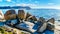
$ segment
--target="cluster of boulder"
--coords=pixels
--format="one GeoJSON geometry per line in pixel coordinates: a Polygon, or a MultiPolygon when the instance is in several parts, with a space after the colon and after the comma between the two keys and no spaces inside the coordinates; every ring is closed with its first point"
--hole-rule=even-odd
{"type": "MultiPolygon", "coordinates": [[[[1,18],[0,20],[4,17],[4,20],[13,20],[13,19],[18,19],[19,22],[15,24],[13,24],[12,26],[18,25],[18,24],[27,21],[27,23],[30,22],[32,23],[35,24],[39,22],[41,25],[39,25],[38,29],[37,29],[37,32],[42,32],[45,31],[46,29],[53,30],[54,31],[54,23],[55,23],[55,19],[54,18],[52,18],[46,21],[45,18],[41,17],[38,20],[36,17],[31,15],[30,13],[27,12],[27,13],[24,12],[24,10],[18,10],[18,14],[16,14],[15,10],[9,10],[4,15],[1,15],[2,14],[1,12],[3,11],[0,11],[1,14],[0,15],[0,18],[1,18]],[[3,17],[1,18],[1,17],[3,17]]],[[[3,20],[2,20],[3,21],[3,20]]],[[[32,26],[32,25],[31,26],[32,26]]]]}

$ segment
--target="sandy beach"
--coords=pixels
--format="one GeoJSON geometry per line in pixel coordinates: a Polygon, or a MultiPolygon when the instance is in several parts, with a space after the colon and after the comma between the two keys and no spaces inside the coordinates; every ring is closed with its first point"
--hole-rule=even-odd
{"type": "Polygon", "coordinates": [[[55,23],[55,27],[54,34],[60,34],[60,22],[56,21],[55,23]]]}

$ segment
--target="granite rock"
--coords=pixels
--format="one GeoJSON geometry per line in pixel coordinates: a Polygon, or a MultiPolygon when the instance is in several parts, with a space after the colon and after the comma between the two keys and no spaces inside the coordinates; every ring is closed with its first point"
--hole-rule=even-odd
{"type": "Polygon", "coordinates": [[[15,19],[16,17],[16,15],[15,10],[8,10],[4,15],[4,16],[6,20],[15,19]]]}
{"type": "Polygon", "coordinates": [[[24,10],[18,10],[18,18],[22,20],[26,18],[25,15],[25,14],[24,10]]]}
{"type": "Polygon", "coordinates": [[[55,19],[53,18],[49,19],[47,22],[48,24],[47,29],[54,31],[55,25],[54,27],[55,19]]]}

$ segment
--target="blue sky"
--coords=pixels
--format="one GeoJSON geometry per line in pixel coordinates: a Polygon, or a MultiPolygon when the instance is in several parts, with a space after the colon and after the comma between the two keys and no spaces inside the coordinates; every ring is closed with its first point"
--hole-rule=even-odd
{"type": "Polygon", "coordinates": [[[59,8],[60,6],[60,0],[0,0],[0,6],[29,6],[35,8],[59,8]]]}

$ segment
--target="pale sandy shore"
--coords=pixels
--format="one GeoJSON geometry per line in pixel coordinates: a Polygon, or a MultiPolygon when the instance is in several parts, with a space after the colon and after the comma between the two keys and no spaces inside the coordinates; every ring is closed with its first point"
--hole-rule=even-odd
{"type": "Polygon", "coordinates": [[[60,34],[60,22],[56,21],[55,23],[55,27],[54,34],[60,34]]]}

